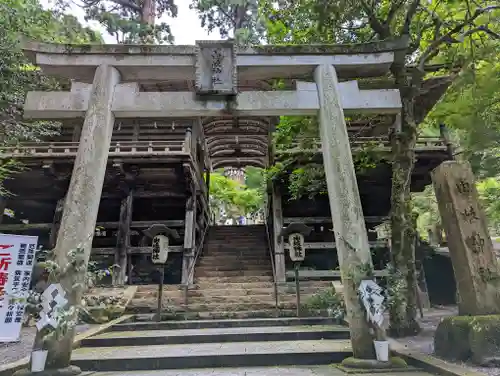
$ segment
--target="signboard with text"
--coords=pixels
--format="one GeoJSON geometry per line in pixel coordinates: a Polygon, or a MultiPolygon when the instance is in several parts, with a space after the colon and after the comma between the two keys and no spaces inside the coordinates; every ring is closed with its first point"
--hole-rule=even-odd
{"type": "Polygon", "coordinates": [[[34,236],[13,235],[7,234],[0,234],[0,342],[11,342],[19,339],[25,308],[25,301],[28,296],[37,247],[38,237],[34,236]]]}
{"type": "Polygon", "coordinates": [[[289,253],[290,257],[293,262],[299,262],[305,260],[305,253],[304,236],[300,233],[294,233],[289,235],[288,241],[289,243],[289,253]]]}
{"type": "Polygon", "coordinates": [[[164,264],[167,262],[168,256],[169,238],[163,235],[158,235],[153,238],[152,253],[152,262],[155,264],[164,264]]]}

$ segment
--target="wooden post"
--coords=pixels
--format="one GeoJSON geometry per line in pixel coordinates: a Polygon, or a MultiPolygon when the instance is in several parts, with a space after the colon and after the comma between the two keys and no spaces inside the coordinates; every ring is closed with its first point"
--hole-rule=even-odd
{"type": "Polygon", "coordinates": [[[340,100],[339,85],[335,68],[331,65],[321,65],[316,68],[314,75],[318,90],[318,95],[320,107],[319,114],[320,135],[322,144],[323,158],[335,239],[341,272],[344,298],[346,306],[354,357],[364,359],[373,359],[375,355],[370,329],[366,319],[366,314],[359,298],[357,290],[361,281],[371,279],[371,271],[373,267],[366,229],[347,130],[343,109],[340,100]]]}
{"type": "Polygon", "coordinates": [[[0,225],[3,222],[4,214],[6,208],[7,200],[5,197],[0,197],[0,225]]]}
{"type": "Polygon", "coordinates": [[[284,251],[284,242],[279,236],[283,227],[283,222],[282,203],[281,194],[273,184],[272,193],[273,229],[274,245],[274,252],[276,275],[276,280],[275,282],[279,283],[286,282],[285,256],[284,251]]]}
{"type": "Polygon", "coordinates": [[[127,252],[130,245],[130,227],[132,219],[133,201],[133,190],[130,189],[126,197],[121,201],[119,222],[114,262],[116,266],[113,271],[113,285],[124,285],[126,280],[128,262],[127,264],[128,255],[127,252]]]}
{"type": "Polygon", "coordinates": [[[73,131],[72,138],[72,142],[77,142],[80,140],[82,128],[81,124],[78,124],[74,126],[73,131]]]}
{"type": "MultiPolygon", "coordinates": [[[[86,114],[82,129],[78,151],[76,156],[72,175],[65,201],[63,213],[55,249],[56,262],[62,268],[66,268],[68,261],[68,253],[79,247],[84,249],[84,260],[87,265],[90,256],[105,175],[114,122],[114,116],[111,110],[115,89],[120,79],[120,74],[115,68],[107,65],[100,65],[96,69],[86,114]]],[[[69,367],[73,345],[74,331],[70,331],[56,342],[50,343],[46,369],[60,369],[69,367]]],[[[81,272],[68,275],[62,278],[60,282],[66,292],[69,305],[80,305],[83,289],[74,287],[74,285],[85,285],[86,265],[81,272]]]]}
{"type": "Polygon", "coordinates": [[[49,243],[48,245],[49,249],[53,249],[56,246],[57,238],[60,226],[63,213],[65,198],[60,198],[57,202],[53,218],[52,226],[50,231],[49,238],[49,243]]]}
{"type": "Polygon", "coordinates": [[[447,239],[449,251],[460,296],[459,315],[483,315],[500,313],[500,271],[491,239],[489,234],[485,215],[479,204],[479,199],[472,170],[468,162],[447,161],[443,163],[432,172],[432,178],[439,209],[447,239]]]}
{"type": "Polygon", "coordinates": [[[194,262],[195,234],[195,228],[196,198],[196,192],[193,192],[193,196],[189,197],[186,203],[185,228],[184,239],[183,267],[182,272],[182,284],[193,284],[193,273],[191,273],[192,266],[192,262],[194,262]]]}

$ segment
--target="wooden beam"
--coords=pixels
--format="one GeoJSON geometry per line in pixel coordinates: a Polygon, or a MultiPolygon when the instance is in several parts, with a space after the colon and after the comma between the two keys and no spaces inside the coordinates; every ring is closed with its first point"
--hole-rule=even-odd
{"type": "Polygon", "coordinates": [[[57,203],[54,214],[53,221],[50,231],[49,238],[49,243],[48,245],[49,249],[53,249],[56,245],[59,230],[60,224],[62,217],[64,208],[65,198],[60,198],[57,203]]]}
{"type": "MultiPolygon", "coordinates": [[[[294,222],[308,224],[324,224],[328,223],[328,224],[332,223],[332,217],[284,217],[284,224],[289,224],[294,222]]],[[[365,216],[365,223],[381,223],[389,219],[389,217],[383,216],[365,216]]]]}
{"type": "Polygon", "coordinates": [[[192,284],[193,276],[192,270],[194,259],[194,252],[196,245],[196,230],[195,226],[196,222],[197,191],[195,191],[191,197],[187,200],[186,205],[185,225],[184,240],[184,249],[182,271],[182,284],[192,284]]]}
{"type": "MultiPolygon", "coordinates": [[[[299,279],[312,279],[329,278],[327,279],[334,278],[341,278],[341,272],[337,270],[299,270],[299,279]]],[[[388,272],[384,270],[374,270],[374,277],[384,278],[388,276],[388,272]]],[[[286,278],[295,280],[295,271],[286,271],[286,278]]]]}
{"type": "MultiPolygon", "coordinates": [[[[0,231],[14,231],[37,230],[50,230],[52,226],[52,223],[38,223],[36,224],[33,223],[29,224],[0,224],[0,231]]],[[[154,224],[163,224],[169,227],[183,227],[185,221],[181,220],[167,220],[165,221],[135,221],[131,223],[131,228],[148,228],[154,224]]],[[[108,229],[118,229],[119,222],[97,222],[95,226],[102,227],[108,229]]]]}
{"type": "Polygon", "coordinates": [[[116,240],[115,258],[114,262],[118,270],[114,270],[113,277],[113,285],[124,285],[126,280],[127,270],[127,250],[130,246],[130,228],[132,220],[133,200],[133,190],[130,189],[126,197],[121,200],[118,229],[116,240]]]}
{"type": "MultiPolygon", "coordinates": [[[[304,248],[307,249],[313,249],[317,250],[324,249],[336,249],[336,246],[334,242],[308,242],[304,243],[304,248]]],[[[369,242],[370,248],[387,247],[388,245],[387,241],[382,240],[379,240],[375,241],[371,241],[369,242]]],[[[291,246],[287,243],[284,243],[284,248],[288,250],[291,246]]]]}
{"type": "MultiPolygon", "coordinates": [[[[116,247],[95,247],[91,249],[93,255],[114,255],[115,253],[116,247]]],[[[131,247],[127,249],[127,254],[150,254],[152,251],[151,247],[131,247]]],[[[169,248],[170,252],[183,252],[183,246],[170,246],[169,248]]]]}
{"type": "Polygon", "coordinates": [[[272,191],[272,198],[273,230],[273,243],[274,254],[275,274],[276,282],[285,282],[285,263],[284,244],[282,239],[279,235],[283,226],[282,199],[281,195],[278,189],[273,184],[272,191]]]}

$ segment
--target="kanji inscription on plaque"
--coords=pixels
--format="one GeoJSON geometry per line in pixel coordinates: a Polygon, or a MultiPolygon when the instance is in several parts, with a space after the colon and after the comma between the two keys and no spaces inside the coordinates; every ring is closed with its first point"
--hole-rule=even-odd
{"type": "Polygon", "coordinates": [[[204,95],[225,96],[232,95],[236,95],[237,91],[236,58],[235,47],[233,41],[197,41],[196,72],[196,81],[195,85],[197,94],[204,95]]]}

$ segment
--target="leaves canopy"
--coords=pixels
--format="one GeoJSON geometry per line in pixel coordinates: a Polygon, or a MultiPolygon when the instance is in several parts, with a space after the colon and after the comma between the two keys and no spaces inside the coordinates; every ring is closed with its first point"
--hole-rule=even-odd
{"type": "MultiPolygon", "coordinates": [[[[57,130],[56,124],[45,122],[25,122],[22,118],[24,100],[27,92],[34,90],[54,90],[65,84],[41,74],[40,70],[29,64],[27,60],[22,53],[19,42],[20,36],[39,41],[62,43],[94,43],[102,41],[100,35],[88,28],[82,27],[74,16],[61,14],[43,9],[37,0],[0,0],[0,118],[0,146],[10,145],[23,141],[33,141],[45,136],[54,134],[57,130]]],[[[19,170],[20,166],[15,161],[2,159],[0,163],[0,192],[5,194],[1,182],[11,173],[19,170]]]]}

